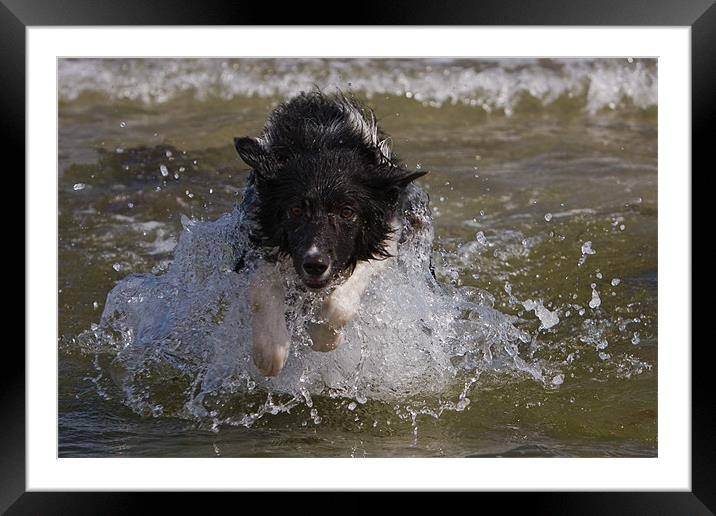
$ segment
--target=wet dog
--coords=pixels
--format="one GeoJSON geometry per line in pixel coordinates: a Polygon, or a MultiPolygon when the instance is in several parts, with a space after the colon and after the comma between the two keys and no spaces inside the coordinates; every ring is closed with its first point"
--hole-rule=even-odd
{"type": "Polygon", "coordinates": [[[270,116],[261,136],[235,138],[234,143],[240,157],[251,169],[241,207],[250,223],[250,240],[262,259],[251,271],[249,302],[251,307],[254,363],[264,376],[276,376],[282,369],[289,354],[290,338],[286,325],[284,280],[277,262],[289,258],[301,283],[308,289],[323,293],[318,322],[310,322],[307,328],[315,351],[332,351],[342,343],[346,326],[354,317],[360,305],[362,295],[376,272],[399,253],[401,247],[418,238],[420,231],[432,231],[427,195],[412,182],[427,172],[408,170],[391,149],[391,141],[378,126],[374,113],[354,99],[340,93],[332,95],[313,90],[299,95],[277,107],[270,116]]]}

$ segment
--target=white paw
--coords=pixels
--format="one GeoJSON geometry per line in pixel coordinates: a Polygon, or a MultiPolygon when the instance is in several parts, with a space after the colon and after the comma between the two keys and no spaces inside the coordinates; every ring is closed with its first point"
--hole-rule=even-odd
{"type": "Polygon", "coordinates": [[[347,325],[353,318],[360,304],[360,297],[355,292],[348,290],[337,290],[324,301],[321,312],[321,319],[329,322],[332,327],[337,328],[341,328],[347,325]]]}
{"type": "Polygon", "coordinates": [[[253,357],[255,365],[264,376],[270,377],[278,375],[283,368],[288,357],[290,346],[290,341],[287,334],[283,337],[274,335],[264,335],[254,336],[253,357]]]}

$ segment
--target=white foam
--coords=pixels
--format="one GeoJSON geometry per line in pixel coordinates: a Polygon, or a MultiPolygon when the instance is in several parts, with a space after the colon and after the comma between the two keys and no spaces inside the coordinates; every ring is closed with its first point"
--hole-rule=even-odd
{"type": "Polygon", "coordinates": [[[655,60],[639,60],[630,63],[622,59],[565,59],[546,62],[534,59],[468,60],[353,59],[349,60],[280,59],[249,59],[235,60],[213,59],[62,59],[58,61],[59,95],[63,101],[74,101],[84,93],[98,93],[111,98],[160,105],[188,92],[198,101],[213,99],[229,100],[238,97],[288,97],[310,89],[316,84],[325,89],[340,88],[362,93],[369,97],[384,95],[403,97],[431,106],[461,103],[490,112],[500,112],[510,116],[519,109],[521,98],[532,98],[546,108],[561,99],[578,102],[589,115],[602,111],[628,108],[646,109],[657,105],[657,69],[655,60]]]}

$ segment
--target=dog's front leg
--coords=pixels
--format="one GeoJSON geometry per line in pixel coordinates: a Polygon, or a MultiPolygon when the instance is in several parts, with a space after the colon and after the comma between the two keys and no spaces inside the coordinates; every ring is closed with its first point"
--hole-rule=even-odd
{"type": "MultiPolygon", "coordinates": [[[[320,314],[320,321],[310,323],[307,328],[313,343],[312,348],[317,351],[332,351],[342,344],[344,337],[344,328],[354,317],[360,306],[361,298],[374,275],[380,270],[386,267],[388,260],[375,260],[368,262],[358,262],[351,276],[334,290],[323,302],[320,314]]],[[[398,238],[402,228],[398,221],[394,219],[391,223],[393,230],[392,237],[386,241],[386,248],[392,256],[397,255],[398,238]]]]}
{"type": "Polygon", "coordinates": [[[278,375],[287,360],[290,346],[290,339],[285,320],[285,294],[280,275],[276,269],[275,265],[264,262],[253,271],[249,287],[249,299],[252,315],[253,358],[256,366],[263,375],[268,377],[278,375]]]}
{"type": "Polygon", "coordinates": [[[377,263],[360,262],[356,267],[352,275],[342,284],[337,287],[323,302],[320,314],[320,321],[309,324],[308,330],[313,343],[312,348],[317,351],[331,351],[337,348],[344,341],[344,335],[343,331],[346,325],[352,320],[359,309],[361,298],[377,268],[377,263]]]}

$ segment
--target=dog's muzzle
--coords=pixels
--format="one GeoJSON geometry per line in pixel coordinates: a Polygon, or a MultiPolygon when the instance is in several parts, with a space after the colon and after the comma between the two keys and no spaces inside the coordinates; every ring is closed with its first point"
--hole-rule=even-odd
{"type": "Polygon", "coordinates": [[[324,255],[314,248],[312,248],[304,255],[302,264],[303,274],[303,279],[307,286],[314,288],[322,288],[327,285],[330,275],[330,266],[331,264],[330,257],[324,255]]]}

